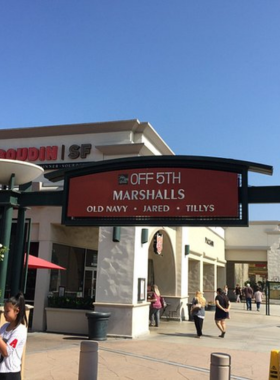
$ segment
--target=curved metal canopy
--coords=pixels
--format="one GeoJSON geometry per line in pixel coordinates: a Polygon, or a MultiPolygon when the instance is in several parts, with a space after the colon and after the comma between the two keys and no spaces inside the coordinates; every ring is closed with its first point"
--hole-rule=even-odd
{"type": "Polygon", "coordinates": [[[229,171],[244,170],[254,172],[261,174],[269,175],[273,175],[273,167],[269,165],[246,161],[216,157],[200,156],[174,155],[176,156],[148,156],[132,157],[108,160],[87,163],[73,168],[66,168],[49,172],[44,175],[50,182],[55,182],[63,180],[68,173],[80,173],[81,170],[94,170],[98,168],[99,171],[106,171],[115,170],[120,167],[136,167],[175,166],[199,168],[224,170],[229,171]]]}
{"type": "Polygon", "coordinates": [[[0,184],[5,185],[9,185],[12,173],[15,175],[15,179],[14,184],[19,185],[25,184],[34,180],[44,172],[44,169],[39,166],[34,164],[16,160],[0,159],[0,184]]]}

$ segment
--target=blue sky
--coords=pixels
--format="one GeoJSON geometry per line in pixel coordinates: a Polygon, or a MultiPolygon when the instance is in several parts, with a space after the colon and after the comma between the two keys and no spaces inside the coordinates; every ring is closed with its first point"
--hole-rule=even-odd
{"type": "MultiPolygon", "coordinates": [[[[52,0],[44,1],[0,0],[0,47],[1,51],[0,68],[0,128],[10,128],[130,119],[136,119],[149,122],[176,154],[222,157],[268,164],[274,167],[274,176],[249,175],[249,185],[266,186],[280,185],[280,23],[280,0],[245,0],[176,0],[172,1],[162,0],[52,0]]],[[[250,220],[280,220],[280,205],[250,206],[250,220]]]]}

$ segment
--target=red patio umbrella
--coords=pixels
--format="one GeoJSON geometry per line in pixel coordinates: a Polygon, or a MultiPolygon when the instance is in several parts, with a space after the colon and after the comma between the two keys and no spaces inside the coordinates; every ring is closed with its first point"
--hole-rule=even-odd
{"type": "Polygon", "coordinates": [[[31,255],[29,255],[28,258],[28,269],[53,269],[66,270],[66,268],[59,266],[53,263],[35,256],[31,255]]]}

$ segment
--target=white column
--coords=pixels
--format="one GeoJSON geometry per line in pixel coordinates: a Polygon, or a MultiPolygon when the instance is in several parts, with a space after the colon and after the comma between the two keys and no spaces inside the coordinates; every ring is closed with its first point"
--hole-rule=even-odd
{"type": "Polygon", "coordinates": [[[143,278],[147,281],[148,249],[148,243],[142,246],[141,241],[141,228],[137,227],[121,227],[120,238],[120,242],[113,242],[113,227],[101,227],[99,231],[98,263],[95,311],[102,311],[111,312],[108,325],[108,334],[134,337],[148,332],[148,322],[149,304],[145,301],[138,302],[138,279],[143,278]]]}

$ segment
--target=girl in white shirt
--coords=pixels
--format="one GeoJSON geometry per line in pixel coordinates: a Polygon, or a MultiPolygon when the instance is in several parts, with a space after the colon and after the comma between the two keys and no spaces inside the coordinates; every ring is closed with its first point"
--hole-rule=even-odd
{"type": "Polygon", "coordinates": [[[4,308],[4,315],[7,322],[0,329],[0,380],[21,380],[21,361],[27,337],[27,322],[25,310],[25,301],[22,293],[18,293],[15,297],[12,297],[5,301],[4,308]]]}
{"type": "Polygon", "coordinates": [[[260,311],[260,307],[262,300],[262,293],[259,288],[257,288],[255,294],[254,292],[254,296],[257,308],[257,311],[260,311]]]}

